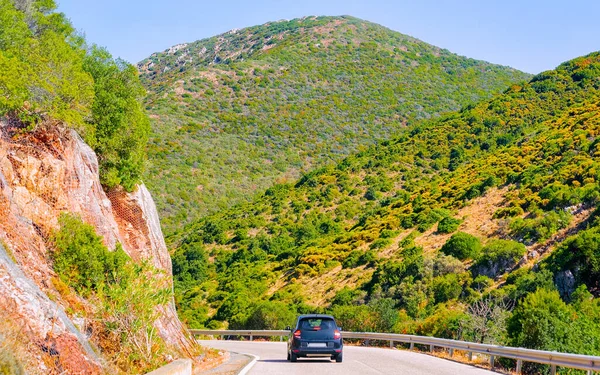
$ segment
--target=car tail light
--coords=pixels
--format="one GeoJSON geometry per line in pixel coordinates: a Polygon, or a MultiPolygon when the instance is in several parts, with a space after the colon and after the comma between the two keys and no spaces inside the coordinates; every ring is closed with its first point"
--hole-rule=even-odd
{"type": "Polygon", "coordinates": [[[340,339],[341,337],[341,333],[340,331],[336,329],[335,331],[334,329],[334,339],[340,339]]]}
{"type": "Polygon", "coordinates": [[[295,330],[293,334],[295,338],[300,338],[301,336],[301,330],[297,329],[298,330],[295,330]]]}

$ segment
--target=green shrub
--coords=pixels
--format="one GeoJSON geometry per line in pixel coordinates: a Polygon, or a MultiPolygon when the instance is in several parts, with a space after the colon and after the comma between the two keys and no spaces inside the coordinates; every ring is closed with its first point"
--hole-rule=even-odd
{"type": "Polygon", "coordinates": [[[582,231],[577,235],[569,238],[563,242],[551,256],[548,261],[549,268],[554,272],[558,272],[562,270],[569,270],[573,271],[578,284],[585,284],[591,290],[597,290],[600,286],[600,251],[600,229],[597,227],[582,231]]]}
{"type": "Polygon", "coordinates": [[[439,276],[433,279],[432,283],[432,287],[435,303],[442,303],[450,300],[457,299],[460,295],[462,291],[462,286],[460,282],[459,278],[457,274],[448,274],[443,276],[439,276]]]}
{"type": "MultiPolygon", "coordinates": [[[[589,299],[577,301],[579,305],[568,305],[562,301],[557,291],[551,291],[544,289],[540,289],[527,296],[515,310],[513,315],[508,322],[508,330],[511,346],[560,352],[598,355],[600,351],[600,324],[598,318],[600,314],[600,308],[597,302],[589,299]]],[[[540,371],[541,366],[530,364],[525,370],[529,373],[540,371]]],[[[579,292],[579,296],[586,293],[579,292]]]]}
{"type": "Polygon", "coordinates": [[[462,222],[462,220],[453,218],[451,217],[446,217],[440,221],[438,225],[438,230],[437,228],[438,233],[451,233],[457,230],[459,226],[462,222]]]}
{"type": "Polygon", "coordinates": [[[481,256],[472,268],[475,274],[485,275],[492,278],[504,273],[508,269],[512,267],[520,260],[527,250],[523,244],[510,240],[495,240],[483,247],[481,256]]]}
{"type": "Polygon", "coordinates": [[[293,324],[296,317],[296,312],[291,309],[288,303],[276,301],[264,301],[250,307],[251,312],[246,322],[245,327],[247,329],[280,330],[293,324]]]}
{"type": "Polygon", "coordinates": [[[541,213],[538,217],[522,219],[523,218],[517,218],[511,222],[510,227],[511,231],[511,235],[517,238],[527,244],[532,244],[539,241],[545,240],[549,238],[560,229],[566,228],[571,220],[571,215],[567,212],[562,210],[541,213]]]}
{"type": "Polygon", "coordinates": [[[461,260],[474,259],[478,258],[481,252],[482,247],[479,239],[469,234],[462,232],[457,232],[442,246],[441,250],[444,254],[453,256],[456,258],[461,260]]]}
{"type": "Polygon", "coordinates": [[[109,251],[103,243],[102,238],[95,233],[95,229],[90,225],[83,222],[78,217],[68,214],[62,214],[59,220],[60,228],[53,236],[55,249],[52,255],[54,269],[62,280],[81,294],[86,295],[101,288],[107,284],[119,282],[122,278],[120,271],[129,258],[124,252],[119,244],[115,251],[109,251]]]}
{"type": "Polygon", "coordinates": [[[167,276],[146,263],[134,264],[118,244],[116,251],[110,251],[103,245],[101,237],[96,234],[93,227],[74,215],[62,214],[59,220],[60,228],[53,236],[55,249],[52,255],[54,262],[54,268],[61,280],[98,306],[95,318],[99,326],[104,328],[106,332],[95,332],[94,340],[111,361],[123,371],[144,373],[160,365],[163,360],[161,356],[167,349],[163,341],[158,335],[154,323],[160,316],[159,306],[165,306],[172,296],[167,276]]]}

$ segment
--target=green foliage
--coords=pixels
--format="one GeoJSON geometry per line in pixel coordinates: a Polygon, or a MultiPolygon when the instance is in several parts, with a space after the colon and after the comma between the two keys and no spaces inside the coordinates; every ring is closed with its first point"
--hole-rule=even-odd
{"type": "Polygon", "coordinates": [[[120,185],[130,192],[140,180],[146,155],[145,150],[150,130],[149,120],[141,105],[141,99],[145,93],[143,88],[139,81],[135,67],[121,60],[114,60],[106,50],[93,46],[89,51],[84,60],[84,70],[93,77],[95,97],[92,107],[92,123],[94,127],[94,149],[99,156],[101,182],[108,187],[120,185]]]}
{"type": "Polygon", "coordinates": [[[574,272],[578,284],[584,284],[591,290],[600,291],[600,254],[598,250],[600,247],[600,228],[595,227],[591,229],[582,231],[579,234],[568,239],[552,254],[549,260],[549,268],[555,272],[562,270],[570,270],[574,272]]]}
{"type": "MultiPolygon", "coordinates": [[[[313,17],[268,23],[201,40],[154,54],[139,64],[142,79],[149,92],[146,104],[154,119],[149,151],[151,164],[144,178],[151,191],[158,192],[156,199],[167,233],[172,232],[179,224],[253,198],[254,194],[269,187],[276,181],[298,178],[305,171],[335,162],[362,148],[385,140],[408,124],[432,118],[503,90],[510,82],[526,79],[527,75],[512,69],[458,56],[410,37],[362,20],[344,17],[313,17]]],[[[374,203],[394,188],[395,180],[384,174],[374,174],[366,177],[366,188],[355,193],[374,203]]],[[[333,200],[339,193],[339,188],[330,188],[317,192],[326,200],[333,200]]]]}
{"type": "MultiPolygon", "coordinates": [[[[592,354],[597,355],[600,351],[600,306],[597,301],[585,297],[586,293],[580,290],[578,294],[582,298],[573,305],[568,305],[560,299],[558,292],[541,289],[527,296],[517,308],[508,323],[508,332],[510,336],[510,342],[513,346],[571,353],[592,354]]],[[[526,370],[529,374],[539,370],[540,365],[529,364],[526,370]]]]}
{"type": "Polygon", "coordinates": [[[453,256],[460,260],[473,259],[477,259],[481,252],[482,247],[479,239],[473,236],[463,232],[457,232],[451,236],[449,240],[442,246],[441,250],[444,254],[453,256]]]}
{"type": "Polygon", "coordinates": [[[448,274],[443,276],[439,276],[433,279],[432,286],[435,303],[441,303],[446,302],[450,300],[457,299],[460,295],[462,291],[462,286],[460,282],[459,278],[457,274],[448,274]]]}
{"type": "Polygon", "coordinates": [[[285,303],[277,301],[263,301],[265,302],[260,302],[251,308],[251,312],[244,326],[250,329],[281,330],[287,326],[290,326],[294,323],[297,313],[291,310],[289,305],[285,303]]]}
{"type": "Polygon", "coordinates": [[[98,307],[94,318],[106,332],[96,332],[96,343],[116,366],[127,372],[143,373],[160,365],[162,360],[159,354],[166,353],[166,346],[156,331],[154,323],[161,315],[159,307],[167,304],[172,296],[167,278],[147,263],[136,264],[125,254],[120,245],[114,251],[110,251],[103,245],[101,237],[96,234],[94,228],[77,217],[69,214],[62,214],[59,220],[60,228],[53,236],[55,249],[52,255],[54,268],[61,280],[98,307]]]}
{"type": "Polygon", "coordinates": [[[523,244],[510,240],[494,240],[482,248],[482,254],[472,268],[475,274],[485,275],[493,278],[503,273],[515,265],[523,256],[527,250],[523,244]]]}
{"type": "Polygon", "coordinates": [[[570,221],[570,217],[569,213],[563,210],[553,211],[543,213],[537,217],[521,219],[523,218],[518,218],[513,221],[510,226],[512,235],[518,238],[527,244],[531,244],[541,240],[546,240],[560,229],[567,227],[570,221]]]}
{"type": "Polygon", "coordinates": [[[439,232],[437,233],[452,233],[456,231],[461,223],[462,223],[462,220],[453,218],[454,217],[445,217],[439,222],[437,231],[439,232]]]}
{"type": "Polygon", "coordinates": [[[28,6],[18,7],[10,0],[0,0],[0,115],[16,119],[29,129],[45,119],[60,120],[79,132],[94,149],[99,156],[101,182],[110,188],[119,185],[130,191],[140,181],[146,154],[145,148],[148,140],[149,122],[141,106],[141,98],[146,94],[139,81],[135,67],[120,60],[115,60],[104,50],[94,47],[88,48],[83,38],[78,35],[63,14],[54,12],[56,6],[53,0],[33,1],[28,6]]]}
{"type": "MultiPolygon", "coordinates": [[[[552,89],[540,89],[546,73],[527,83],[514,84],[501,95],[439,118],[410,125],[390,139],[345,158],[340,164],[311,170],[295,183],[276,185],[252,200],[195,221],[169,239],[177,251],[191,243],[200,243],[208,258],[208,277],[195,283],[176,281],[177,303],[183,315],[197,318],[198,325],[244,327],[254,307],[265,301],[281,301],[294,312],[328,311],[343,317],[345,329],[370,330],[389,328],[396,332],[435,334],[458,338],[467,327],[456,328],[456,322],[478,301],[490,299],[518,305],[537,290],[555,290],[554,278],[570,269],[578,285],[585,284],[594,298],[598,296],[597,276],[594,272],[595,235],[599,222],[593,217],[568,231],[588,228],[579,240],[568,239],[533,269],[520,268],[507,275],[504,283],[497,283],[488,276],[499,277],[525,253],[520,243],[543,245],[544,238],[552,238],[548,245],[564,241],[565,226],[573,216],[579,220],[598,205],[599,158],[600,96],[597,81],[588,78],[576,81],[571,77],[582,69],[585,61],[599,61],[599,52],[560,66],[552,75],[552,89]],[[470,199],[484,194],[493,189],[492,199],[503,193],[505,213],[496,212],[497,236],[507,241],[487,240],[484,252],[478,239],[458,232],[438,254],[428,241],[439,234],[420,232],[474,203],[470,199]],[[461,156],[453,171],[449,169],[450,152],[455,147],[461,156]],[[376,196],[365,196],[370,187],[376,196]],[[414,243],[425,243],[425,250],[414,243]],[[471,273],[464,271],[472,263],[471,273]]],[[[504,324],[478,318],[478,329],[471,329],[469,338],[502,344],[510,344],[504,324]]],[[[592,318],[594,309],[577,305],[573,290],[566,297],[577,312],[592,318]]],[[[479,218],[464,216],[469,225],[479,218]]],[[[503,322],[509,317],[493,313],[503,322]]],[[[499,302],[489,306],[494,310],[499,302]]]]}
{"type": "Polygon", "coordinates": [[[147,263],[137,264],[129,261],[118,270],[122,278],[122,282],[112,284],[103,291],[98,291],[101,305],[100,315],[97,319],[117,342],[118,351],[111,353],[114,344],[104,347],[112,361],[124,371],[142,374],[163,364],[161,356],[168,353],[166,345],[158,333],[154,322],[162,315],[159,307],[165,308],[171,298],[171,293],[166,275],[162,275],[155,269],[147,263]]]}
{"type": "Polygon", "coordinates": [[[109,251],[103,243],[101,237],[96,234],[94,228],[90,225],[82,222],[80,218],[67,214],[62,214],[59,220],[60,230],[54,234],[53,239],[55,250],[52,254],[54,268],[62,280],[81,294],[88,295],[93,291],[100,289],[108,284],[114,284],[121,281],[120,270],[129,259],[120,246],[114,251],[109,251]]]}

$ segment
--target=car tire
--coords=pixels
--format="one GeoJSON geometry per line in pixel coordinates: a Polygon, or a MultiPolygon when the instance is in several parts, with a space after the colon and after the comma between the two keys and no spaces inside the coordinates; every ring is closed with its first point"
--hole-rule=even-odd
{"type": "Polygon", "coordinates": [[[297,362],[298,357],[297,356],[295,353],[291,353],[291,357],[290,358],[291,362],[297,362]]]}
{"type": "Polygon", "coordinates": [[[291,360],[290,353],[288,350],[287,355],[287,361],[290,361],[291,360]]]}
{"type": "Polygon", "coordinates": [[[340,353],[335,357],[335,361],[338,363],[341,363],[343,360],[343,355],[344,354],[340,353]]]}

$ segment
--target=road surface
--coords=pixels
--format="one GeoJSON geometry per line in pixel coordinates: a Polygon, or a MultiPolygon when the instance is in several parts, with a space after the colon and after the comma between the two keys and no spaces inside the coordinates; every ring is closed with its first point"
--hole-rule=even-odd
{"type": "Polygon", "coordinates": [[[352,374],[369,375],[392,374],[437,375],[471,375],[498,374],[491,371],[427,355],[409,351],[367,347],[360,347],[344,346],[344,359],[342,363],[320,358],[299,358],[297,363],[292,363],[286,360],[286,342],[271,342],[215,340],[200,340],[201,345],[218,349],[222,349],[232,352],[253,354],[260,357],[257,362],[247,374],[256,375],[284,374],[289,375],[300,374],[305,375],[316,374],[341,375],[352,374]]]}

